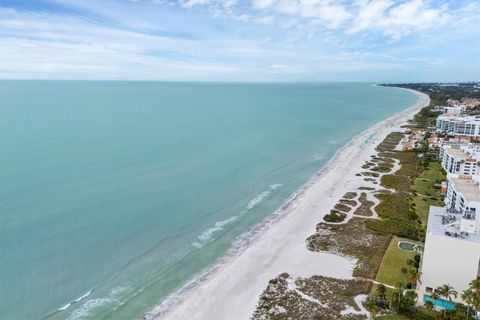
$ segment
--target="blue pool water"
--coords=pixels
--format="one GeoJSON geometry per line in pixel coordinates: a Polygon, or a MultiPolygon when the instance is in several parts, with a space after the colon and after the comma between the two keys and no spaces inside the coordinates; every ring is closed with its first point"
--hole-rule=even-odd
{"type": "Polygon", "coordinates": [[[456,304],[450,301],[442,299],[439,299],[435,301],[428,295],[425,294],[423,298],[424,303],[425,302],[429,301],[433,303],[437,306],[446,309],[451,310],[455,310],[455,306],[456,304]]]}

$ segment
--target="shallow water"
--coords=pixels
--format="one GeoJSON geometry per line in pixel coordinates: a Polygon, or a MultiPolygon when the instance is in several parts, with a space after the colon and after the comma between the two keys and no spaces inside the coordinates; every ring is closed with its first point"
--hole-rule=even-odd
{"type": "Polygon", "coordinates": [[[139,318],[201,271],[213,265],[229,250],[244,243],[250,230],[273,212],[331,158],[336,151],[360,131],[414,104],[418,97],[406,91],[363,84],[222,84],[137,82],[0,81],[0,281],[0,317],[5,318],[139,318]]]}

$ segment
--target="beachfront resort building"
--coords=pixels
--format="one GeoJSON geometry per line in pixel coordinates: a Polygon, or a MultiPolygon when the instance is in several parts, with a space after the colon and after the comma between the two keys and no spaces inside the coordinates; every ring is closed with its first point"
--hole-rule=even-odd
{"type": "Polygon", "coordinates": [[[441,113],[445,115],[452,116],[463,116],[466,111],[466,106],[462,105],[458,105],[456,106],[435,106],[432,111],[434,112],[441,113]]]}
{"type": "MultiPolygon", "coordinates": [[[[450,302],[442,298],[434,301],[430,298],[435,289],[446,284],[450,285],[459,293],[468,288],[470,282],[480,276],[480,175],[463,175],[449,173],[446,188],[445,207],[430,207],[427,228],[424,251],[420,268],[422,275],[421,283],[418,283],[417,292],[420,303],[430,301],[443,308],[454,309],[456,302],[462,302],[460,294],[450,302]]],[[[459,147],[452,150],[461,150],[459,147]]],[[[446,149],[444,153],[450,150],[446,149]]]]}
{"type": "MultiPolygon", "coordinates": [[[[470,282],[480,276],[480,235],[477,231],[473,233],[462,231],[461,219],[465,213],[452,212],[446,207],[435,207],[431,206],[429,214],[424,251],[420,268],[422,274],[421,283],[419,282],[417,288],[417,293],[421,304],[429,300],[440,307],[454,310],[456,302],[462,302],[460,293],[469,287],[470,282]],[[452,286],[459,294],[456,298],[452,296],[452,303],[443,297],[434,301],[430,298],[435,289],[446,284],[452,286]]],[[[468,228],[465,231],[473,231],[468,228]]]]}
{"type": "Polygon", "coordinates": [[[439,150],[439,158],[442,166],[445,171],[450,174],[468,175],[468,176],[480,174],[479,168],[480,162],[480,144],[464,143],[452,143],[444,142],[439,150]]]}
{"type": "Polygon", "coordinates": [[[437,117],[436,122],[436,131],[450,135],[460,135],[472,137],[480,137],[480,115],[474,116],[462,116],[448,115],[444,114],[437,117]]]}
{"type": "Polygon", "coordinates": [[[470,176],[452,175],[448,177],[447,190],[445,198],[445,202],[448,212],[452,214],[456,213],[460,214],[452,225],[458,228],[460,234],[480,234],[480,175],[470,176]]]}

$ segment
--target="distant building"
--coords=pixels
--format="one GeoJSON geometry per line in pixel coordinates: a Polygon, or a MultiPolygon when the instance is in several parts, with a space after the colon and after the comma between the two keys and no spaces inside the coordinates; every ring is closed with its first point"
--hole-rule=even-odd
{"type": "Polygon", "coordinates": [[[443,115],[439,115],[436,120],[436,131],[445,133],[451,135],[460,135],[472,137],[480,137],[480,116],[461,116],[443,115]]]}
{"type": "Polygon", "coordinates": [[[462,99],[462,104],[464,105],[468,108],[475,108],[475,107],[480,105],[480,99],[474,98],[466,98],[462,99]]]}
{"type": "Polygon", "coordinates": [[[460,106],[450,107],[445,107],[444,109],[444,113],[447,115],[454,115],[459,116],[463,114],[466,110],[466,107],[462,105],[458,105],[460,106]]]}
{"type": "Polygon", "coordinates": [[[448,99],[447,102],[448,105],[451,106],[455,106],[461,103],[460,102],[459,100],[452,99],[448,99]]]}
{"type": "Polygon", "coordinates": [[[469,143],[458,144],[454,143],[444,143],[439,150],[439,158],[442,166],[445,171],[450,174],[468,175],[468,176],[480,174],[479,166],[480,162],[480,145],[469,143]]]}

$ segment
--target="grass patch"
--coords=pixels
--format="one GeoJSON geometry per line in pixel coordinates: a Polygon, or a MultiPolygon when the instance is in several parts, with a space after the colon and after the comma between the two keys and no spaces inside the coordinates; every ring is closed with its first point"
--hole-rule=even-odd
{"type": "Polygon", "coordinates": [[[347,280],[330,278],[321,276],[315,276],[308,278],[302,278],[292,279],[289,274],[283,273],[270,281],[267,287],[262,293],[257,306],[251,319],[256,320],[284,320],[293,319],[300,320],[323,319],[349,319],[354,320],[366,319],[365,315],[341,315],[341,311],[347,308],[359,309],[358,308],[353,298],[357,295],[367,293],[371,290],[371,284],[365,281],[357,280],[347,280]],[[305,298],[306,295],[320,302],[320,304],[316,303],[305,298]]]}
{"type": "Polygon", "coordinates": [[[400,152],[396,152],[394,158],[398,159],[400,162],[401,168],[395,173],[396,175],[414,177],[418,175],[418,162],[417,153],[414,151],[402,151],[400,152]]]}
{"type": "Polygon", "coordinates": [[[382,176],[380,181],[382,186],[386,188],[396,189],[396,190],[408,192],[410,189],[411,181],[409,177],[406,176],[390,175],[391,174],[382,176]]]}
{"type": "Polygon", "coordinates": [[[354,199],[357,195],[357,193],[355,192],[347,192],[343,197],[343,198],[348,199],[354,199]]]}
{"type": "Polygon", "coordinates": [[[380,162],[373,168],[369,170],[371,170],[375,172],[387,173],[391,171],[393,167],[393,165],[392,163],[384,162],[380,162]]]}
{"type": "Polygon", "coordinates": [[[414,188],[416,192],[422,195],[438,198],[440,198],[440,193],[439,193],[437,188],[434,187],[434,182],[430,180],[423,180],[422,178],[418,178],[414,180],[414,188]]]}
{"type": "Polygon", "coordinates": [[[366,226],[366,219],[354,217],[344,224],[332,225],[334,224],[319,223],[315,234],[307,238],[307,247],[312,251],[324,251],[356,258],[357,262],[353,274],[356,277],[363,277],[373,279],[376,275],[384,253],[390,242],[391,236],[370,230],[366,226]]]}
{"type": "Polygon", "coordinates": [[[380,176],[379,173],[373,172],[362,172],[362,175],[365,176],[374,177],[378,177],[380,176]]]}
{"type": "Polygon", "coordinates": [[[416,254],[415,252],[405,251],[398,248],[398,241],[407,241],[412,242],[411,240],[403,238],[393,237],[391,241],[385,254],[383,257],[377,276],[375,280],[381,283],[387,284],[392,286],[396,286],[400,282],[406,284],[406,279],[404,275],[401,271],[401,268],[407,268],[408,266],[406,263],[408,259],[413,259],[416,254]]]}
{"type": "Polygon", "coordinates": [[[358,190],[362,190],[373,191],[376,189],[372,187],[368,187],[362,186],[358,188],[358,190]]]}
{"type": "Polygon", "coordinates": [[[418,195],[414,197],[413,196],[413,201],[412,205],[422,224],[422,225],[426,226],[427,224],[429,209],[430,206],[439,206],[441,207],[445,205],[443,201],[441,200],[431,199],[423,197],[423,196],[418,195]]]}
{"type": "Polygon", "coordinates": [[[334,207],[334,209],[340,211],[345,212],[349,212],[352,208],[346,205],[341,203],[337,203],[334,207]]]}
{"type": "Polygon", "coordinates": [[[441,181],[446,179],[446,174],[442,167],[441,166],[440,162],[436,161],[431,161],[433,162],[430,162],[427,169],[423,171],[420,175],[420,178],[432,180],[436,181],[438,183],[442,182],[441,181]]]}
{"type": "Polygon", "coordinates": [[[354,214],[362,216],[372,216],[373,214],[372,210],[371,209],[374,204],[374,202],[370,201],[367,200],[367,194],[363,192],[362,192],[359,198],[359,201],[361,205],[355,210],[354,214]]]}
{"type": "Polygon", "coordinates": [[[342,199],[341,198],[340,203],[354,207],[352,206],[356,206],[357,202],[353,200],[346,199],[342,199]]]}

